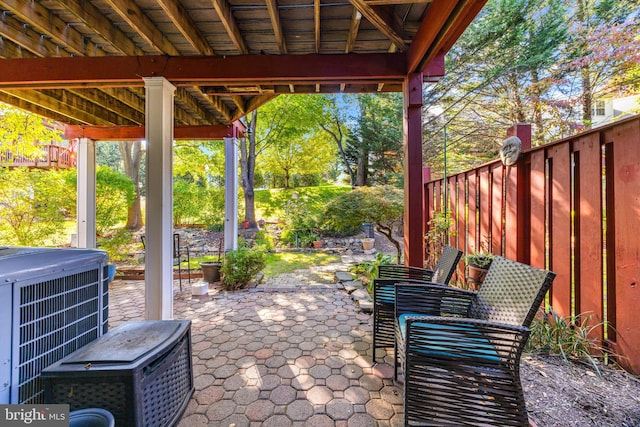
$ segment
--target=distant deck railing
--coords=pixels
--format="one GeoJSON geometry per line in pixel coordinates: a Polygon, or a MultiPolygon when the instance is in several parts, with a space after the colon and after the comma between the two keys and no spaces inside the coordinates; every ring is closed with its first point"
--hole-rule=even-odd
{"type": "MultiPolygon", "coordinates": [[[[499,160],[447,177],[447,204],[456,233],[448,242],[467,253],[478,252],[485,241],[490,251],[528,264],[553,270],[557,275],[549,295],[549,301],[554,311],[563,316],[582,314],[591,316],[590,325],[595,326],[592,335],[620,356],[618,360],[623,366],[636,374],[640,374],[640,330],[637,313],[640,299],[640,115],[523,152],[515,166],[505,167],[499,160]]],[[[436,212],[442,212],[444,205],[444,183],[442,179],[425,183],[425,230],[436,212]]],[[[459,276],[464,274],[462,267],[459,276]]]]}
{"type": "Polygon", "coordinates": [[[0,151],[0,166],[9,167],[55,168],[72,168],[76,166],[76,158],[74,153],[69,148],[52,144],[50,144],[42,147],[42,154],[35,158],[32,156],[27,156],[20,153],[7,150],[0,151]]]}

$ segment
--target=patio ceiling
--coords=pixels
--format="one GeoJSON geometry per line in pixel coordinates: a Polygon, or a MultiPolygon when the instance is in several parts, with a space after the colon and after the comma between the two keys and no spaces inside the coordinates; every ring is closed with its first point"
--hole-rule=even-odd
{"type": "Polygon", "coordinates": [[[164,76],[178,87],[175,98],[175,126],[196,126],[228,125],[282,93],[348,93],[401,91],[404,79],[412,73],[424,73],[425,80],[435,79],[444,72],[444,56],[487,0],[89,0],[0,0],[0,101],[67,124],[110,126],[145,126],[144,77],[164,76]]]}

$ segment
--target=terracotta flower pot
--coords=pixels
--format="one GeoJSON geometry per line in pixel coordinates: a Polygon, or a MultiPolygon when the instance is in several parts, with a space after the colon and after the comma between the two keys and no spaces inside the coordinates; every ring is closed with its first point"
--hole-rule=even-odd
{"type": "Polygon", "coordinates": [[[488,269],[479,267],[469,264],[468,267],[468,278],[473,284],[477,288],[479,288],[486,276],[488,269]]]}
{"type": "Polygon", "coordinates": [[[313,247],[316,248],[322,248],[323,246],[323,242],[318,240],[314,241],[313,242],[313,247]]]}
{"type": "Polygon", "coordinates": [[[373,238],[363,238],[362,241],[363,249],[365,250],[369,250],[373,249],[375,241],[375,239],[373,238]]]}

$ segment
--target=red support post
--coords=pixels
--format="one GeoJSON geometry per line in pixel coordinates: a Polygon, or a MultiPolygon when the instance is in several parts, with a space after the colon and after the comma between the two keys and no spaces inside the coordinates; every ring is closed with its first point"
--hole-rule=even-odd
{"type": "Polygon", "coordinates": [[[423,182],[421,114],[422,104],[422,87],[423,77],[422,73],[408,74],[403,83],[404,109],[404,205],[404,261],[406,265],[422,267],[424,263],[424,255],[423,182]]]}

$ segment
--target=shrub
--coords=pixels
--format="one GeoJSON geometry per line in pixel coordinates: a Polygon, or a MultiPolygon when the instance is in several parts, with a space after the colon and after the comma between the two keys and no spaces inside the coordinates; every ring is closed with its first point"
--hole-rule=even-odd
{"type": "Polygon", "coordinates": [[[96,231],[99,236],[106,234],[112,228],[120,223],[126,222],[129,208],[133,203],[135,198],[135,190],[134,185],[128,177],[105,166],[98,167],[96,175],[96,231]]]}
{"type": "Polygon", "coordinates": [[[132,236],[131,232],[125,229],[118,229],[109,235],[97,238],[97,243],[99,248],[103,249],[108,253],[109,257],[112,261],[121,261],[126,259],[129,253],[127,246],[132,242],[132,236]]]}
{"type": "Polygon", "coordinates": [[[362,262],[350,268],[352,273],[364,276],[363,282],[366,282],[368,293],[373,294],[373,280],[379,277],[379,266],[391,264],[393,261],[393,257],[389,255],[385,255],[378,251],[374,259],[375,260],[362,262]]]}
{"type": "Polygon", "coordinates": [[[255,246],[261,249],[266,252],[268,252],[274,249],[274,241],[273,237],[263,230],[261,230],[256,233],[255,238],[255,246]]]}
{"type": "Polygon", "coordinates": [[[222,265],[221,272],[223,275],[223,288],[226,290],[234,290],[239,289],[246,285],[253,277],[265,267],[265,255],[264,251],[258,248],[240,248],[226,254],[222,265]]]}
{"type": "Polygon", "coordinates": [[[551,309],[549,313],[543,313],[542,317],[536,318],[532,321],[530,338],[527,344],[527,349],[541,351],[550,354],[561,355],[565,361],[571,359],[586,359],[592,364],[596,372],[600,373],[595,362],[593,355],[603,350],[595,338],[590,337],[591,332],[602,324],[590,325],[591,316],[580,315],[564,317],[560,316],[551,309]]]}

